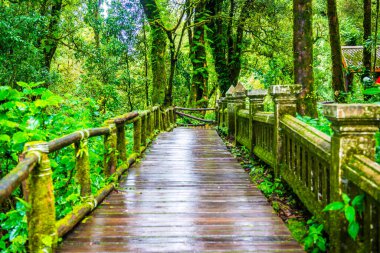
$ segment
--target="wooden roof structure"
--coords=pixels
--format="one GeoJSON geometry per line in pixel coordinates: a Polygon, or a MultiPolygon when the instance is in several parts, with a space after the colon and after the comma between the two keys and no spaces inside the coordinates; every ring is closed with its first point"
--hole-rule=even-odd
{"type": "MultiPolygon", "coordinates": [[[[351,68],[351,72],[360,72],[360,70],[363,66],[362,60],[363,56],[363,46],[342,46],[342,54],[343,60],[342,58],[344,68],[348,68],[349,67],[351,68]],[[354,70],[357,69],[359,70],[354,70]]],[[[377,53],[376,51],[377,57],[375,71],[376,72],[380,72],[380,51],[378,46],[377,49],[377,53]]]]}

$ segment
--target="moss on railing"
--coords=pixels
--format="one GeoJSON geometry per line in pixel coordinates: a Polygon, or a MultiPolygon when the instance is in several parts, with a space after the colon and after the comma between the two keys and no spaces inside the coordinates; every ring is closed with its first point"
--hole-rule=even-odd
{"type": "Polygon", "coordinates": [[[29,199],[31,206],[28,216],[29,248],[30,252],[53,252],[57,244],[57,239],[69,231],[88,213],[94,209],[115,187],[115,183],[124,172],[135,162],[137,158],[146,147],[148,138],[153,138],[154,133],[165,129],[169,130],[175,126],[172,107],[162,111],[160,107],[154,107],[150,110],[140,113],[129,113],[106,121],[104,127],[79,131],[47,143],[35,142],[25,144],[24,160],[12,171],[0,181],[0,200],[2,201],[9,196],[28,176],[28,185],[25,197],[29,199]],[[83,202],[77,206],[61,220],[56,221],[54,195],[50,163],[48,156],[51,152],[59,150],[73,144],[75,145],[76,171],[76,177],[80,186],[83,202]],[[87,144],[87,140],[92,137],[104,135],[104,171],[108,177],[108,185],[99,190],[95,195],[91,195],[90,163],[87,144]],[[134,142],[133,153],[127,159],[126,155],[125,128],[129,124],[133,124],[134,128],[133,138],[134,142]],[[117,168],[118,159],[123,163],[117,168]]]}
{"type": "Polygon", "coordinates": [[[298,85],[270,86],[270,92],[274,102],[274,113],[262,113],[265,91],[249,91],[250,109],[248,115],[244,107],[246,98],[239,87],[240,94],[235,94],[235,88],[231,87],[226,97],[218,100],[217,121],[220,128],[226,128],[230,138],[235,139],[235,143],[243,145],[273,168],[276,176],[285,179],[309,210],[323,221],[328,230],[331,242],[331,252],[345,252],[350,249],[354,249],[358,252],[373,252],[378,251],[380,229],[378,225],[380,218],[379,186],[380,182],[380,165],[375,162],[375,142],[374,135],[378,130],[380,119],[380,106],[368,104],[330,104],[324,106],[324,114],[332,123],[333,136],[330,137],[295,118],[297,95],[300,89],[298,85]],[[321,213],[324,206],[331,202],[340,200],[342,192],[346,192],[352,197],[363,192],[367,194],[366,203],[367,212],[364,213],[361,221],[362,235],[355,241],[348,237],[347,233],[342,232],[345,222],[341,215],[333,213],[321,213]]]}

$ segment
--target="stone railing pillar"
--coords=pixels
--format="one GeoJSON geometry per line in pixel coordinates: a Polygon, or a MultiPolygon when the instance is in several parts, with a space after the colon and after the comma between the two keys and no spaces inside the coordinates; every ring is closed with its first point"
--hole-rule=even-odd
{"type": "MultiPolygon", "coordinates": [[[[330,183],[330,202],[341,201],[341,195],[345,185],[342,185],[342,167],[349,162],[353,155],[364,155],[373,160],[375,157],[375,151],[376,145],[374,135],[379,130],[380,114],[380,106],[372,104],[326,104],[324,107],[324,114],[331,122],[331,127],[333,130],[333,135],[331,139],[331,160],[330,183]]],[[[331,213],[329,222],[330,228],[330,233],[332,252],[341,252],[341,229],[343,225],[342,220],[338,218],[336,213],[331,213]]]]}
{"type": "Polygon", "coordinates": [[[234,117],[235,122],[234,125],[234,144],[236,145],[237,134],[238,119],[237,115],[239,110],[243,108],[245,108],[246,96],[247,91],[243,85],[239,82],[235,88],[233,95],[234,113],[235,114],[234,117]]]}
{"type": "Polygon", "coordinates": [[[270,94],[273,98],[275,106],[274,117],[274,149],[273,151],[275,156],[275,160],[274,171],[276,177],[280,177],[280,163],[283,155],[282,148],[282,136],[280,126],[280,122],[281,118],[285,115],[289,115],[296,116],[296,103],[297,97],[301,90],[301,85],[274,85],[270,87],[270,94]]]}
{"type": "Polygon", "coordinates": [[[225,111],[227,107],[227,99],[226,97],[222,97],[221,99],[220,97],[220,108],[219,113],[220,111],[219,126],[222,127],[227,127],[226,121],[227,122],[228,122],[227,120],[228,116],[225,113],[225,111]]]}
{"type": "Polygon", "coordinates": [[[28,213],[28,228],[29,252],[53,252],[57,244],[58,236],[56,225],[55,206],[54,190],[52,176],[52,172],[49,158],[48,157],[49,150],[47,144],[44,142],[32,142],[25,144],[24,153],[34,153],[38,158],[38,163],[34,169],[31,172],[28,179],[29,197],[29,202],[31,206],[30,210],[28,213]]]}
{"type": "Polygon", "coordinates": [[[220,114],[221,104],[221,100],[219,99],[217,100],[216,101],[216,106],[215,110],[216,122],[217,127],[220,127],[220,114]]]}
{"type": "Polygon", "coordinates": [[[249,110],[250,114],[249,127],[249,135],[250,145],[249,149],[252,153],[253,152],[253,148],[255,144],[254,142],[253,121],[253,117],[256,112],[265,110],[264,109],[264,105],[263,104],[264,100],[268,93],[268,90],[264,89],[259,89],[255,90],[252,90],[248,91],[247,95],[249,99],[249,110]]]}

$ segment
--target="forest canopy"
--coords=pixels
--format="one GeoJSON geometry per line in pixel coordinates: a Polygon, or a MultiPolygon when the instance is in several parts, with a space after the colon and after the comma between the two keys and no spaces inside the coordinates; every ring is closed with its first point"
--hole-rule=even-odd
{"type": "MultiPolygon", "coordinates": [[[[316,101],[333,101],[337,85],[332,81],[331,66],[328,14],[328,1],[250,0],[226,0],[222,1],[208,0],[143,0],[139,1],[123,0],[90,0],[86,1],[64,0],[43,0],[37,1],[19,0],[9,1],[1,0],[0,5],[0,83],[15,88],[18,82],[43,82],[43,86],[58,95],[71,94],[77,97],[92,98],[99,107],[99,112],[103,114],[135,110],[159,103],[204,107],[215,105],[215,101],[226,92],[230,85],[236,85],[239,80],[247,89],[262,88],[278,84],[290,84],[295,82],[312,83],[312,95],[316,101]],[[296,75],[292,44],[293,32],[297,34],[296,28],[301,33],[311,29],[308,47],[301,45],[297,52],[302,48],[312,48],[309,71],[304,80],[296,75]],[[297,7],[302,2],[308,2],[309,10],[297,17],[297,7]],[[309,27],[293,27],[293,15],[297,25],[301,19],[309,22],[309,27]]],[[[376,2],[368,1],[367,7],[360,1],[349,1],[336,2],[340,26],[340,40],[342,45],[363,46],[373,55],[377,23],[376,2]],[[370,31],[363,25],[365,12],[369,12],[370,31]]],[[[340,87],[344,91],[347,102],[363,99],[362,93],[340,87]]],[[[354,89],[362,89],[362,75],[357,75],[353,82],[354,89]]],[[[345,75],[350,71],[345,69],[345,75]]]]}

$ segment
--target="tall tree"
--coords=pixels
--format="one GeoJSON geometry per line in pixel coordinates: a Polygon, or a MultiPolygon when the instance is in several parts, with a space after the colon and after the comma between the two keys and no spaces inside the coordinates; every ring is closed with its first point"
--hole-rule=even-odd
{"type": "MultiPolygon", "coordinates": [[[[47,71],[50,71],[51,65],[52,60],[57,49],[59,43],[60,31],[60,27],[59,27],[62,9],[63,7],[62,0],[57,0],[53,1],[50,7],[50,18],[49,23],[47,29],[47,34],[45,38],[41,40],[41,44],[43,44],[44,64],[47,71]]],[[[45,8],[41,8],[44,10],[42,11],[46,16],[45,12],[45,8]]]]}
{"type": "Polygon", "coordinates": [[[226,41],[227,34],[226,29],[226,22],[223,16],[224,11],[224,7],[226,0],[208,0],[206,6],[208,12],[210,17],[210,21],[207,25],[210,31],[207,34],[211,48],[212,48],[215,67],[218,77],[219,87],[223,96],[230,86],[229,78],[228,63],[227,65],[226,53],[227,39],[226,41]]]}
{"type": "Polygon", "coordinates": [[[252,9],[254,1],[252,0],[245,0],[239,4],[233,0],[225,0],[221,1],[217,0],[208,0],[206,7],[210,15],[210,21],[208,24],[210,32],[206,34],[209,37],[215,63],[215,69],[218,75],[219,88],[223,96],[231,84],[236,85],[240,74],[241,66],[241,59],[243,44],[243,38],[246,22],[249,17],[250,9],[252,9]],[[225,19],[226,13],[228,13],[225,19]]]}
{"type": "Polygon", "coordinates": [[[313,117],[317,117],[316,98],[314,91],[313,59],[313,35],[312,22],[313,18],[312,13],[312,0],[293,0],[293,48],[294,70],[294,83],[302,85],[302,88],[297,105],[297,111],[302,115],[307,115],[313,117]]]}
{"type": "Polygon", "coordinates": [[[152,99],[152,104],[163,104],[165,96],[165,87],[167,83],[166,67],[165,60],[165,55],[167,44],[167,37],[164,30],[160,24],[160,19],[161,21],[159,10],[155,0],[140,0],[141,5],[143,6],[144,12],[150,25],[151,29],[151,36],[152,40],[151,51],[151,64],[153,80],[152,99]]]}
{"type": "Polygon", "coordinates": [[[380,1],[378,0],[376,2],[376,15],[375,28],[375,32],[374,36],[375,38],[374,44],[375,46],[374,55],[373,70],[376,71],[377,61],[377,47],[378,25],[379,19],[380,1]]]}
{"type": "Polygon", "coordinates": [[[191,26],[189,26],[189,34],[190,56],[191,62],[193,67],[192,84],[191,86],[190,103],[191,106],[203,107],[207,107],[208,99],[207,93],[208,91],[208,73],[206,57],[205,38],[205,24],[207,17],[205,10],[206,0],[202,0],[195,6],[194,17],[193,32],[191,32],[191,26]]]}
{"type": "Polygon", "coordinates": [[[331,51],[332,65],[332,85],[334,93],[334,98],[336,102],[345,102],[345,95],[341,92],[347,92],[347,88],[345,85],[343,74],[343,70],[342,57],[340,36],[339,25],[337,10],[336,0],[327,0],[327,11],[329,23],[329,30],[331,51]]]}
{"type": "Polygon", "coordinates": [[[371,43],[368,43],[371,38],[371,33],[372,31],[371,26],[372,16],[372,12],[371,8],[372,2],[371,0],[363,0],[363,9],[364,13],[363,20],[363,32],[364,30],[363,37],[364,46],[363,55],[363,64],[365,68],[364,75],[364,76],[368,76],[371,70],[371,52],[372,46],[371,48],[371,43]]]}
{"type": "MultiPolygon", "coordinates": [[[[188,8],[191,9],[190,0],[187,0],[185,5],[182,6],[182,11],[178,20],[176,24],[171,28],[167,28],[163,22],[159,23],[166,33],[167,37],[169,41],[170,63],[170,73],[167,85],[165,90],[165,94],[164,105],[168,106],[172,105],[173,99],[172,95],[173,91],[173,85],[176,66],[178,60],[178,56],[181,48],[184,35],[186,28],[185,24],[189,22],[185,21],[180,32],[178,42],[176,42],[177,35],[177,31],[180,27],[183,20],[186,12],[188,8]]],[[[189,20],[192,16],[192,12],[188,13],[187,19],[189,20]]]]}

